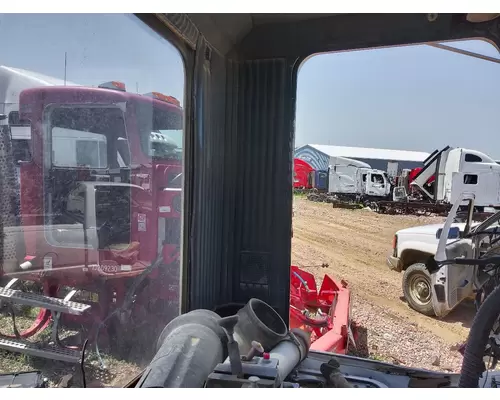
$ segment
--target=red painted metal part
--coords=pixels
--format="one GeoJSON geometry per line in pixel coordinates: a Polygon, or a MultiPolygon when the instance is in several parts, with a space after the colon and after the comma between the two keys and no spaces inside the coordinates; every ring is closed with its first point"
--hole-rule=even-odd
{"type": "MultiPolygon", "coordinates": [[[[39,313],[38,313],[37,317],[30,327],[26,329],[19,332],[20,338],[27,338],[31,337],[47,328],[51,321],[51,314],[49,310],[44,309],[40,309],[39,313]]],[[[15,339],[17,335],[6,333],[2,333],[0,336],[15,339]]]]}
{"type": "Polygon", "coordinates": [[[295,158],[294,161],[294,188],[298,188],[311,189],[312,187],[310,179],[310,174],[315,171],[311,165],[305,161],[301,159],[295,158]]]}
{"type": "Polygon", "coordinates": [[[311,334],[311,350],[323,351],[346,354],[349,341],[350,317],[350,292],[345,281],[338,282],[325,274],[321,286],[318,292],[314,275],[295,266],[291,266],[290,293],[290,328],[299,328],[305,330],[311,334]]]}

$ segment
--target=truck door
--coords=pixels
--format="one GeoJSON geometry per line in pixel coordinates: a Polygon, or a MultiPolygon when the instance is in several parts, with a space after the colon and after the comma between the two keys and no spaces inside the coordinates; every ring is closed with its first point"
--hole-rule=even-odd
{"type": "Polygon", "coordinates": [[[367,194],[371,196],[384,197],[386,194],[386,188],[387,184],[382,173],[376,172],[368,172],[366,182],[367,194]]]}
{"type": "Polygon", "coordinates": [[[497,172],[493,171],[478,171],[474,172],[453,173],[451,188],[447,195],[451,203],[454,203],[462,192],[474,193],[475,197],[474,203],[476,207],[480,207],[499,206],[499,193],[498,189],[499,181],[499,176],[497,172]]]}
{"type": "Polygon", "coordinates": [[[389,177],[394,178],[398,176],[399,174],[399,166],[398,162],[393,162],[389,161],[387,167],[387,173],[389,177]]]}
{"type": "Polygon", "coordinates": [[[383,174],[384,184],[384,194],[382,195],[386,196],[390,195],[391,191],[391,179],[388,175],[388,174],[384,172],[383,174]]]}
{"type": "Polygon", "coordinates": [[[367,193],[368,187],[367,182],[369,178],[368,179],[368,174],[365,170],[361,170],[360,172],[361,176],[361,187],[360,191],[361,195],[366,195],[367,193]]]}
{"type": "MultiPolygon", "coordinates": [[[[475,239],[465,237],[470,230],[474,206],[474,194],[470,193],[461,193],[448,215],[447,219],[443,227],[442,231],[438,231],[439,238],[438,247],[435,259],[438,264],[443,261],[461,257],[466,258],[474,258],[476,243],[475,239]],[[464,202],[468,203],[469,214],[467,222],[464,230],[462,234],[458,234],[457,228],[452,226],[459,208],[464,202]]],[[[456,307],[462,301],[473,294],[473,286],[475,266],[450,264],[442,266],[431,275],[432,285],[432,302],[434,311],[437,317],[443,317],[456,307]]]]}
{"type": "Polygon", "coordinates": [[[129,178],[120,174],[126,170],[119,167],[118,154],[116,148],[117,137],[126,137],[125,122],[122,109],[114,105],[61,105],[55,104],[50,106],[43,133],[44,137],[43,157],[44,165],[43,190],[44,194],[45,238],[47,244],[57,248],[57,266],[91,265],[99,263],[102,254],[116,252],[132,243],[130,188],[126,186],[111,186],[120,179],[121,183],[129,182],[129,178]],[[93,188],[93,184],[98,181],[104,182],[102,186],[93,188]]]}

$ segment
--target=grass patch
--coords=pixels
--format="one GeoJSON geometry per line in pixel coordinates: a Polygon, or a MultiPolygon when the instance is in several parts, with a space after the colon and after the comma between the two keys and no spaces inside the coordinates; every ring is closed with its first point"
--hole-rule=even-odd
{"type": "MultiPolygon", "coordinates": [[[[121,387],[127,383],[142,370],[143,364],[149,361],[145,351],[145,344],[129,344],[121,357],[108,354],[109,349],[100,348],[100,352],[106,368],[102,369],[93,345],[89,343],[86,350],[85,361],[85,374],[87,383],[95,387],[121,387]],[[142,356],[133,354],[135,348],[142,356]]],[[[82,387],[83,383],[80,365],[68,363],[37,357],[33,357],[23,354],[0,350],[0,373],[4,374],[33,371],[40,371],[48,381],[50,387],[56,387],[63,376],[73,375],[72,387],[82,387]]],[[[26,313],[24,309],[16,317],[16,325],[19,330],[25,329],[31,325],[38,314],[38,310],[26,313]]],[[[52,325],[27,341],[43,344],[51,342],[52,325]]],[[[7,334],[13,334],[12,318],[5,314],[0,314],[0,332],[7,334]]],[[[71,330],[59,329],[61,341],[74,342],[73,338],[78,336],[78,332],[71,330]]],[[[137,339],[145,339],[144,335],[137,335],[137,339]]]]}
{"type": "Polygon", "coordinates": [[[390,360],[388,358],[378,354],[373,353],[369,355],[368,358],[369,359],[376,361],[383,362],[390,362],[390,360]]]}

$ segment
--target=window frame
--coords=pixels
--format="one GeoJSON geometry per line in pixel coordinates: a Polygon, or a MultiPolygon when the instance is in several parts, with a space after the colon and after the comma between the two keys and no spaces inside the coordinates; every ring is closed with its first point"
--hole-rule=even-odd
{"type": "MultiPolygon", "coordinates": [[[[124,131],[127,139],[128,137],[126,114],[121,106],[117,104],[99,104],[51,103],[44,107],[42,118],[42,129],[43,179],[43,189],[42,187],[43,199],[44,225],[49,226],[53,226],[53,220],[52,216],[53,212],[51,197],[51,191],[47,190],[47,184],[51,169],[73,169],[77,171],[78,167],[62,166],[58,166],[53,164],[52,132],[51,119],[54,110],[64,108],[72,109],[79,108],[115,108],[121,111],[124,124],[124,131]]],[[[73,243],[69,241],[64,243],[59,242],[53,235],[51,230],[45,229],[44,236],[47,243],[57,248],[90,249],[96,249],[90,240],[88,243],[73,243]]],[[[86,195],[85,200],[85,209],[88,207],[88,200],[86,195]]],[[[84,222],[83,229],[87,228],[84,222]]]]}
{"type": "Polygon", "coordinates": [[[477,185],[478,183],[478,174],[464,174],[463,183],[465,185],[477,185]],[[472,177],[475,178],[475,181],[471,183],[467,182],[466,181],[468,177],[472,177]]]}
{"type": "Polygon", "coordinates": [[[464,161],[467,162],[483,162],[483,159],[480,157],[474,154],[470,153],[466,153],[464,157],[464,161]],[[468,157],[475,158],[477,159],[475,160],[468,160],[468,157]]]}

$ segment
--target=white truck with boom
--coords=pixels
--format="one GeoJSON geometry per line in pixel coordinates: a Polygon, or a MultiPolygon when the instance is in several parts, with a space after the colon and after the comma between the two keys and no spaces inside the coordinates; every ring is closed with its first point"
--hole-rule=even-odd
{"type": "Polygon", "coordinates": [[[463,192],[472,193],[475,197],[475,206],[479,211],[485,207],[500,208],[500,165],[487,155],[476,150],[461,148],[453,148],[448,146],[440,151],[436,151],[424,162],[424,166],[414,179],[411,185],[415,186],[432,201],[453,204],[463,192]],[[435,180],[429,185],[427,181],[434,176],[435,180]]]}
{"type": "Polygon", "coordinates": [[[377,201],[375,205],[378,212],[392,214],[398,213],[405,214],[412,213],[416,214],[427,213],[434,213],[446,215],[457,198],[464,191],[475,194],[475,212],[483,212],[485,207],[500,209],[500,165],[484,153],[474,150],[463,148],[453,148],[448,146],[440,151],[436,150],[424,161],[424,165],[417,174],[412,177],[414,170],[410,171],[404,170],[398,180],[398,185],[394,188],[392,201],[383,200],[377,201]],[[407,196],[410,191],[411,196],[407,196]]]}

